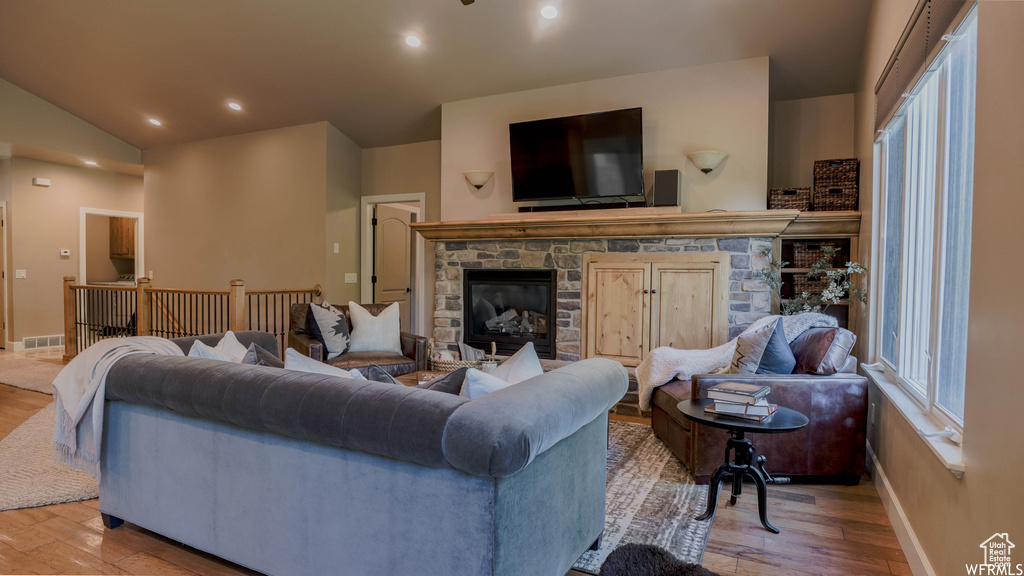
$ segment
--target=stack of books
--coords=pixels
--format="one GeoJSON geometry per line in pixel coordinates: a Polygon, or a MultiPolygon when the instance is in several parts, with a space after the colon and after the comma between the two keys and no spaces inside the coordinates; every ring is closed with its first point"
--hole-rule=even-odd
{"type": "Polygon", "coordinates": [[[742,418],[757,421],[761,421],[772,415],[777,409],[777,405],[768,403],[767,399],[771,387],[737,382],[724,382],[709,389],[707,396],[715,401],[705,406],[705,412],[742,418]]]}

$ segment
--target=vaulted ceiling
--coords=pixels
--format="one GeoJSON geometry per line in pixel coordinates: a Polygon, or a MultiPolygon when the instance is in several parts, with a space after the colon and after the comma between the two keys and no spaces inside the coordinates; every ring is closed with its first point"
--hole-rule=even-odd
{"type": "Polygon", "coordinates": [[[871,0],[479,0],[467,6],[455,0],[0,0],[0,76],[139,148],[144,148],[326,120],[366,148],[440,138],[441,103],[554,85],[769,55],[772,99],[783,100],[853,92],[871,0]],[[558,17],[550,21],[539,14],[546,4],[558,8],[558,17]],[[411,33],[423,42],[417,49],[404,42],[411,33]],[[228,100],[243,105],[240,113],[226,108],[228,100]],[[162,127],[147,123],[149,117],[161,120],[162,127]]]}

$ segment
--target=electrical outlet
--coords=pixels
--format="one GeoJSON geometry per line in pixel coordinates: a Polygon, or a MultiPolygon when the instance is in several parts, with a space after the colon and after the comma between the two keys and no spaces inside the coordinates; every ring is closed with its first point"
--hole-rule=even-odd
{"type": "Polygon", "coordinates": [[[339,254],[339,252],[340,248],[339,243],[334,243],[333,246],[333,253],[335,254],[339,254]]]}
{"type": "Polygon", "coordinates": [[[876,403],[871,403],[869,407],[869,420],[872,426],[877,424],[876,417],[877,412],[876,403]]]}
{"type": "Polygon", "coordinates": [[[347,284],[354,284],[358,282],[358,274],[354,273],[346,273],[344,277],[344,282],[347,284]]]}

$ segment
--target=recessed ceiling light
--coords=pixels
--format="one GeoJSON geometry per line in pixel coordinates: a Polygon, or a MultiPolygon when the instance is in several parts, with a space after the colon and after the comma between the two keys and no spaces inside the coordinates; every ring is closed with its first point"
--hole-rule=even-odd
{"type": "Polygon", "coordinates": [[[421,46],[422,42],[417,36],[413,35],[406,35],[405,41],[408,45],[415,48],[421,46]]]}
{"type": "Polygon", "coordinates": [[[541,14],[544,18],[548,19],[552,19],[556,18],[558,14],[558,10],[553,6],[549,5],[545,6],[541,9],[541,14]]]}
{"type": "Polygon", "coordinates": [[[160,120],[153,118],[149,118],[148,121],[152,124],[156,126],[161,126],[162,122],[160,120]]]}
{"type": "Polygon", "coordinates": [[[89,165],[98,165],[98,163],[96,161],[86,160],[85,159],[84,164],[89,165]]]}
{"type": "Polygon", "coordinates": [[[236,111],[240,111],[242,110],[242,106],[236,102],[231,102],[227,103],[228,107],[236,111]]]}

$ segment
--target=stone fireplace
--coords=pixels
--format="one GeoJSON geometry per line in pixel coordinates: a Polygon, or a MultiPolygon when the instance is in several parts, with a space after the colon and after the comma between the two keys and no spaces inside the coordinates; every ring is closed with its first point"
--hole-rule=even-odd
{"type": "MultiPolygon", "coordinates": [[[[768,287],[753,278],[753,271],[769,266],[764,251],[774,246],[779,251],[781,233],[791,237],[824,237],[856,235],[860,224],[860,212],[801,212],[793,210],[734,212],[679,213],[677,209],[638,209],[531,215],[516,214],[498,215],[490,220],[416,223],[412,227],[435,245],[435,296],[433,337],[435,348],[455,350],[467,336],[465,274],[473,270],[515,272],[539,269],[555,271],[553,352],[556,359],[576,361],[584,354],[582,336],[586,296],[583,292],[584,260],[588,254],[619,254],[628,259],[630,254],[705,252],[721,253],[727,269],[727,332],[730,339],[778,305],[768,287]]],[[[490,342],[476,347],[490,351],[490,342]]]]}
{"type": "Polygon", "coordinates": [[[463,271],[463,294],[466,302],[463,308],[463,342],[480,349],[489,350],[493,341],[499,354],[508,355],[513,354],[528,342],[532,342],[539,358],[554,358],[556,271],[552,269],[476,269],[470,268],[463,271]]]}
{"type": "MultiPolygon", "coordinates": [[[[433,336],[435,348],[456,350],[469,332],[465,325],[465,278],[467,273],[476,270],[520,271],[524,269],[549,269],[555,273],[555,315],[553,358],[574,361],[581,358],[581,333],[583,308],[582,281],[583,255],[587,253],[624,253],[729,252],[729,303],[728,324],[730,338],[758,318],[770,313],[772,302],[767,287],[752,278],[752,269],[767,266],[767,260],[760,252],[771,246],[771,238],[728,237],[724,238],[674,238],[494,241],[459,241],[437,242],[435,246],[435,307],[433,336]]],[[[471,345],[490,352],[490,340],[485,343],[471,345]]]]}

